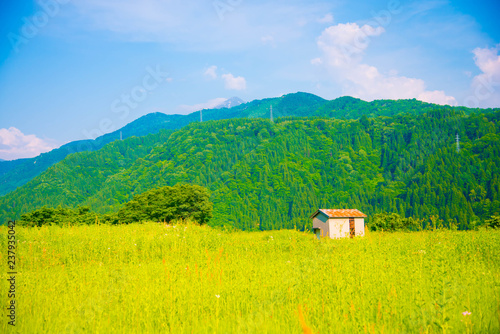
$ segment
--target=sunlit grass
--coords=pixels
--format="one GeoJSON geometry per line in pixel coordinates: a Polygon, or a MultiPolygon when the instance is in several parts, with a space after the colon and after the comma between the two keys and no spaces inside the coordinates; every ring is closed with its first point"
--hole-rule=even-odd
{"type": "MultiPolygon", "coordinates": [[[[460,333],[464,332],[491,333],[499,331],[500,288],[500,231],[458,232],[443,231],[410,233],[369,233],[365,238],[338,240],[316,240],[312,234],[286,230],[266,232],[229,232],[191,225],[168,226],[161,224],[147,223],[122,226],[94,226],[18,228],[17,323],[15,330],[22,333],[144,332],[201,333],[298,333],[309,328],[316,333],[390,333],[397,332],[460,333]]],[[[1,226],[1,261],[6,264],[6,228],[1,226]]],[[[13,331],[3,315],[0,332],[13,331]]],[[[2,291],[7,291],[6,268],[1,279],[2,291]]],[[[2,293],[3,306],[8,304],[7,293],[2,293]]]]}

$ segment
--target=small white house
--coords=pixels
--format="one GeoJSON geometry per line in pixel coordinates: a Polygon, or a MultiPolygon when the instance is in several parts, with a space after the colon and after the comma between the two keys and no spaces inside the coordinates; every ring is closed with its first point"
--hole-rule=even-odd
{"type": "Polygon", "coordinates": [[[365,236],[365,228],[364,219],[366,215],[356,209],[319,209],[310,217],[313,221],[313,230],[318,238],[327,236],[333,239],[338,238],[361,236],[365,236]]]}

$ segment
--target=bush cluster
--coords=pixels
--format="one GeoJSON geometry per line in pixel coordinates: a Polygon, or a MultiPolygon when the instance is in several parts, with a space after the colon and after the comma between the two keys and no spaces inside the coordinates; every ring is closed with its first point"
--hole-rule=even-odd
{"type": "Polygon", "coordinates": [[[367,224],[371,231],[416,231],[421,229],[420,220],[414,219],[412,217],[406,218],[402,217],[396,213],[379,213],[374,215],[370,220],[370,224],[367,224]]]}
{"type": "Polygon", "coordinates": [[[167,186],[149,191],[135,196],[132,200],[126,203],[117,213],[105,214],[99,214],[91,211],[89,207],[78,207],[74,209],[60,207],[56,208],[44,207],[21,215],[20,226],[65,225],[76,225],[102,223],[115,224],[124,224],[147,221],[166,222],[185,220],[205,225],[212,216],[213,205],[209,198],[208,189],[197,185],[179,184],[172,187],[167,186]]]}
{"type": "Polygon", "coordinates": [[[118,212],[118,220],[122,223],[128,223],[145,221],[168,222],[178,220],[188,220],[202,224],[207,223],[212,216],[213,205],[209,199],[209,194],[206,188],[196,185],[178,184],[172,187],[168,186],[151,190],[139,195],[134,196],[132,200],[126,203],[118,212]]]}

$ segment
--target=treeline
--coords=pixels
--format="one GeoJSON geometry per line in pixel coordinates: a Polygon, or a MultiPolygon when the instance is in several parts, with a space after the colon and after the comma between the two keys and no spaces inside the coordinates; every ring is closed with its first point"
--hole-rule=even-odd
{"type": "Polygon", "coordinates": [[[443,221],[443,225],[466,229],[483,224],[500,214],[500,112],[466,114],[456,108],[430,109],[422,115],[402,114],[390,117],[362,117],[358,120],[342,120],[323,118],[279,118],[273,123],[266,119],[237,119],[193,123],[171,134],[163,132],[154,135],[115,142],[96,152],[71,155],[19,189],[0,199],[1,216],[5,220],[44,206],[88,206],[100,214],[116,212],[136,195],[155,188],[183,183],[196,184],[209,189],[214,207],[210,225],[228,225],[247,230],[257,229],[310,228],[309,215],[319,208],[357,208],[371,217],[378,213],[390,212],[419,221],[422,229],[431,223],[431,216],[443,221]],[[457,153],[456,134],[460,137],[460,149],[457,153]]]}
{"type": "Polygon", "coordinates": [[[179,221],[188,221],[192,223],[205,224],[212,216],[213,205],[209,199],[209,193],[207,189],[196,185],[178,184],[172,187],[167,186],[157,189],[153,189],[138,195],[121,207],[118,212],[103,214],[92,212],[88,206],[79,207],[74,209],[60,207],[56,208],[43,207],[21,215],[20,226],[35,227],[33,226],[54,225],[63,226],[89,224],[126,224],[136,222],[150,221],[167,223],[179,221]]]}
{"type": "MultiPolygon", "coordinates": [[[[448,223],[436,216],[431,216],[426,219],[416,219],[412,217],[402,217],[396,213],[377,213],[370,219],[370,223],[366,226],[372,231],[385,231],[389,232],[406,231],[437,230],[446,229],[457,230],[458,226],[454,222],[448,223]]],[[[468,226],[469,229],[477,229],[478,227],[496,229],[500,228],[500,216],[492,216],[491,219],[485,220],[483,224],[473,224],[468,226]]]]}

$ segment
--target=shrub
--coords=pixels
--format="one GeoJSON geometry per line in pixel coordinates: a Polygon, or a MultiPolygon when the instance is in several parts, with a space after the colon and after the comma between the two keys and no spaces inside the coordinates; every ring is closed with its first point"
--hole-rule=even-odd
{"type": "Polygon", "coordinates": [[[100,215],[91,212],[89,207],[78,207],[74,209],[60,207],[56,208],[52,208],[44,206],[44,207],[21,215],[21,219],[18,225],[25,226],[31,226],[54,225],[77,224],[90,224],[94,223],[98,220],[100,215]]]}
{"type": "Polygon", "coordinates": [[[151,190],[136,196],[130,201],[125,204],[118,212],[118,220],[122,223],[127,223],[138,222],[148,220],[159,222],[163,221],[168,222],[175,220],[189,220],[201,224],[205,224],[212,216],[213,205],[209,200],[209,194],[207,189],[197,185],[179,184],[172,187],[168,186],[151,190]]]}
{"type": "Polygon", "coordinates": [[[405,218],[396,213],[379,213],[374,215],[368,225],[371,231],[416,231],[422,229],[419,221],[412,218],[413,217],[405,218]]]}
{"type": "Polygon", "coordinates": [[[500,216],[491,216],[491,219],[485,221],[486,226],[492,228],[500,228],[500,216]]]}

